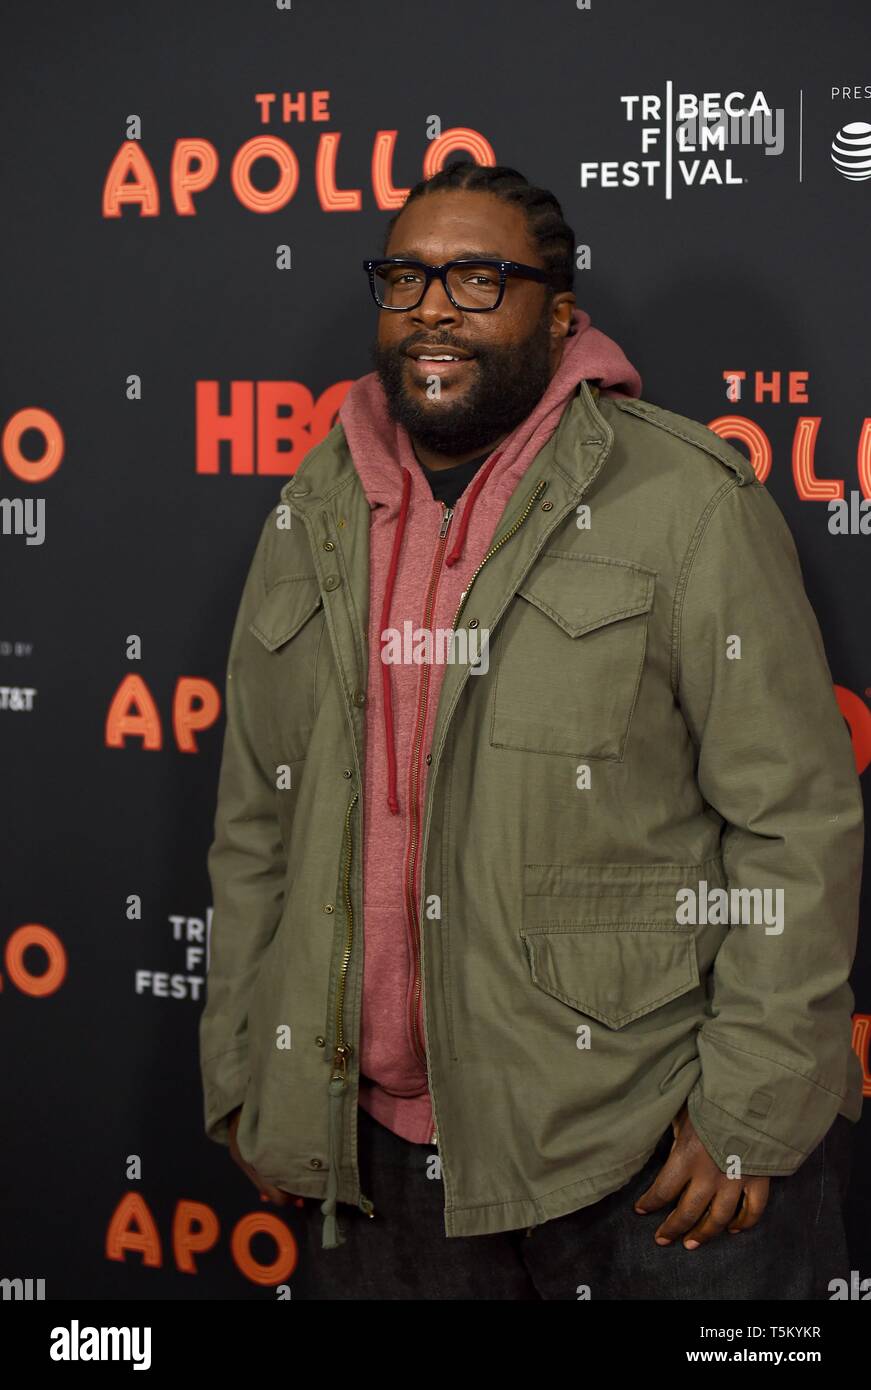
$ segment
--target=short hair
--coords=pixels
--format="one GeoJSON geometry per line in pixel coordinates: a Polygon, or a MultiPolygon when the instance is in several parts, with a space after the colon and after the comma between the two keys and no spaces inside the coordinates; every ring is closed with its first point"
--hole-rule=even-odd
{"type": "Polygon", "coordinates": [[[387,223],[383,246],[384,255],[394,228],[403,211],[415,200],[428,194],[456,189],[491,193],[506,202],[518,205],[524,212],[529,232],[549,275],[552,292],[572,291],[574,287],[575,257],[575,238],[573,230],[565,220],[560,203],[552,192],[532,185],[517,169],[502,165],[481,165],[469,159],[463,159],[449,164],[428,179],[420,180],[410,191],[402,207],[396,211],[387,223]]]}

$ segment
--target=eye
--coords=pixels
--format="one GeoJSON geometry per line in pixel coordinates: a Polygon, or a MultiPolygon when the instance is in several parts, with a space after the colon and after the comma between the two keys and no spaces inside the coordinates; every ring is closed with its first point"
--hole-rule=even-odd
{"type": "Polygon", "coordinates": [[[419,271],[413,269],[397,267],[392,270],[388,270],[385,277],[390,284],[394,286],[402,284],[413,283],[419,283],[422,277],[419,271]]]}

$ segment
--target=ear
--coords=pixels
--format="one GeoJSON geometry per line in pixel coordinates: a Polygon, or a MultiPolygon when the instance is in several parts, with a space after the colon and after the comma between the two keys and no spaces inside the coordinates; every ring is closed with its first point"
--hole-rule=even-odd
{"type": "Polygon", "coordinates": [[[565,337],[573,335],[572,317],[576,304],[574,293],[566,291],[554,295],[551,302],[551,332],[554,337],[565,337]]]}

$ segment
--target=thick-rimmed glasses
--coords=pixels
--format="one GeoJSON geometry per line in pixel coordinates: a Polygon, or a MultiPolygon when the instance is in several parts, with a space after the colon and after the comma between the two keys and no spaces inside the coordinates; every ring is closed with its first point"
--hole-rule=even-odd
{"type": "Polygon", "coordinates": [[[363,267],[368,274],[371,291],[378,307],[390,311],[407,311],[417,307],[423,299],[433,278],[437,276],[441,281],[447,295],[455,307],[465,312],[483,312],[498,309],[504,296],[507,275],[512,275],[547,283],[551,282],[548,273],[538,268],[507,260],[481,258],[453,260],[434,266],[419,261],[400,258],[364,260],[363,267]]]}

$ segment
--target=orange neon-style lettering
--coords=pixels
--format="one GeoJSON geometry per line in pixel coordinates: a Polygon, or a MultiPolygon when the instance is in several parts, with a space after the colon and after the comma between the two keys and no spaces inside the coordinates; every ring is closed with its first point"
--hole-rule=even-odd
{"type": "Polygon", "coordinates": [[[65,445],[63,431],[55,418],[44,410],[32,406],[20,410],[11,416],[4,429],[0,446],[4,460],[12,473],[23,482],[32,483],[42,482],[56,472],[63,460],[65,445]],[[35,460],[27,459],[21,451],[20,442],[23,435],[30,428],[43,435],[44,447],[41,457],[35,460]]]}
{"type": "Polygon", "coordinates": [[[738,440],[748,447],[751,464],[759,481],[764,483],[772,467],[772,452],[770,443],[764,431],[754,422],[743,416],[737,415],[723,415],[708,422],[707,428],[728,442],[738,440]]]}
{"type": "Polygon", "coordinates": [[[142,1266],[158,1268],[162,1263],[162,1250],[159,1232],[146,1201],[138,1192],[128,1192],[121,1198],[112,1215],[106,1233],[105,1253],[108,1259],[124,1262],[127,1252],[142,1252],[142,1266]]]}
{"type": "Polygon", "coordinates": [[[195,216],[196,210],[192,194],[201,192],[213,183],[218,171],[219,159],[215,146],[209,140],[198,138],[176,139],[170,167],[170,186],[176,212],[183,216],[195,216]]]}
{"type": "Polygon", "coordinates": [[[217,1242],[220,1230],[218,1219],[213,1209],[206,1204],[187,1199],[181,1199],[177,1202],[173,1218],[172,1237],[174,1256],[177,1268],[182,1272],[193,1274],[198,1272],[194,1256],[212,1249],[217,1242]]]}
{"type": "Polygon", "coordinates": [[[122,679],[110,704],[106,721],[105,736],[107,748],[123,748],[126,737],[142,738],[143,749],[160,750],[162,746],[162,728],[158,709],[143,678],[137,674],[131,672],[122,679]]]}
{"type": "Polygon", "coordinates": [[[158,183],[151,164],[138,141],[124,141],[110,164],[104,183],[102,199],[102,212],[104,217],[120,217],[123,204],[139,204],[140,216],[153,217],[159,215],[160,201],[158,183]],[[127,175],[132,173],[134,177],[128,180],[127,175]]]}
{"type": "Polygon", "coordinates": [[[299,182],[299,165],[295,153],[286,142],[273,135],[261,135],[244,142],[234,157],[231,168],[231,183],[234,191],[241,204],[253,212],[264,214],[277,212],[285,207],[295,195],[299,182]],[[273,189],[262,191],[254,186],[250,177],[253,164],[260,158],[271,159],[277,167],[278,177],[273,189]]]}
{"type": "Polygon", "coordinates": [[[336,163],[341,136],[339,132],[322,133],[318,142],[315,166],[316,189],[322,210],[329,212],[346,211],[360,211],[362,204],[362,192],[359,188],[340,190],[336,184],[336,163]]]}
{"type": "Polygon", "coordinates": [[[255,1212],[242,1217],[232,1232],[231,1241],[231,1251],[237,1267],[249,1279],[258,1285],[271,1286],[286,1281],[295,1269],[298,1261],[298,1250],[296,1240],[287,1226],[275,1216],[266,1212],[255,1212]],[[260,1232],[269,1234],[274,1239],[276,1246],[276,1257],[272,1264],[266,1265],[256,1260],[251,1251],[251,1239],[260,1232]]]}
{"type": "Polygon", "coordinates": [[[177,682],[173,699],[173,725],[177,746],[181,752],[195,753],[199,751],[194,734],[210,727],[215,723],[220,713],[221,703],[220,695],[215,685],[205,678],[189,677],[180,677],[177,682]]]}
{"type": "Polygon", "coordinates": [[[6,972],[10,980],[20,992],[33,997],[44,997],[57,991],[67,976],[67,953],[61,940],[53,931],[39,923],[28,923],[22,925],[12,932],[6,943],[4,958],[6,972]],[[36,976],[27,968],[24,957],[29,947],[37,947],[43,951],[48,962],[46,971],[36,976]]]}
{"type": "Polygon", "coordinates": [[[478,164],[489,166],[496,165],[496,157],[493,148],[483,135],[469,127],[454,127],[444,131],[428,144],[423,163],[423,178],[427,179],[440,170],[454,152],[458,150],[469,153],[478,164]]]}

